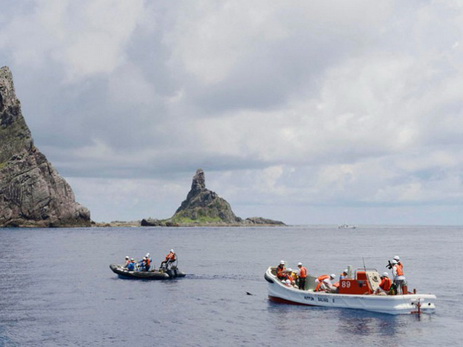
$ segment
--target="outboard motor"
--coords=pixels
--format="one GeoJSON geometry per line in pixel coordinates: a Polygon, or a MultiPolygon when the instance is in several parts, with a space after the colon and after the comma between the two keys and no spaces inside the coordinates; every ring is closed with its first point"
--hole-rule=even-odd
{"type": "Polygon", "coordinates": [[[171,268],[167,270],[167,274],[172,278],[177,277],[177,268],[176,266],[172,266],[171,268]]]}
{"type": "Polygon", "coordinates": [[[173,265],[171,269],[173,272],[175,277],[179,276],[178,275],[177,269],[178,270],[177,266],[173,265]]]}

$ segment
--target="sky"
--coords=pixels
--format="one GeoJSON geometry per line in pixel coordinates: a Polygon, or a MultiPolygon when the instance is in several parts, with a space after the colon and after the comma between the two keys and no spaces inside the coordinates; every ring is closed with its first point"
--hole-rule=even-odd
{"type": "Polygon", "coordinates": [[[171,217],[186,197],[197,168],[204,169],[207,187],[229,202],[237,216],[244,218],[257,216],[279,220],[289,224],[418,224],[463,225],[463,2],[458,0],[376,1],[357,0],[309,1],[220,1],[0,0],[0,66],[10,66],[25,118],[36,145],[72,187],[77,201],[89,209],[94,222],[171,217]]]}

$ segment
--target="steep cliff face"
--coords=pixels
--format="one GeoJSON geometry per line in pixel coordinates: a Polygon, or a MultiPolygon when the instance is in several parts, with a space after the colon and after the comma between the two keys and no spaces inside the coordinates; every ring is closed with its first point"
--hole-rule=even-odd
{"type": "Polygon", "coordinates": [[[34,146],[33,139],[22,115],[20,101],[16,98],[11,70],[3,66],[0,70],[0,227],[8,226],[27,227],[55,227],[78,226],[90,226],[91,222],[89,210],[77,203],[72,190],[68,183],[63,179],[48,161],[46,157],[34,146]]]}
{"type": "Polygon", "coordinates": [[[197,222],[205,224],[210,223],[215,223],[234,224],[241,223],[242,219],[236,216],[233,212],[229,203],[225,200],[219,197],[215,192],[211,191],[206,188],[204,171],[202,169],[198,169],[194,177],[193,177],[191,189],[187,196],[186,200],[182,202],[180,207],[177,210],[171,220],[180,223],[197,222]]]}

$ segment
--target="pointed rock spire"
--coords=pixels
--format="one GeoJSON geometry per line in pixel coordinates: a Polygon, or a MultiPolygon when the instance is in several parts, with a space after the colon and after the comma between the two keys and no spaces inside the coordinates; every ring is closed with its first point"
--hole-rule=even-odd
{"type": "Polygon", "coordinates": [[[219,197],[215,192],[211,191],[206,188],[204,171],[202,169],[198,169],[195,174],[192,181],[191,189],[187,196],[186,200],[181,203],[181,205],[171,219],[172,221],[184,224],[189,222],[210,223],[212,224],[217,223],[232,224],[241,223],[242,219],[236,216],[233,212],[229,203],[225,200],[219,197]]]}

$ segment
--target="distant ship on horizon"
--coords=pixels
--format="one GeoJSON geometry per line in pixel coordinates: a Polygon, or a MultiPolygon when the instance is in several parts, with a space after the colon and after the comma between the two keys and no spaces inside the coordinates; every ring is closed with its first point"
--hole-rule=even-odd
{"type": "Polygon", "coordinates": [[[356,226],[354,225],[342,224],[338,226],[338,229],[356,229],[356,226]]]}

